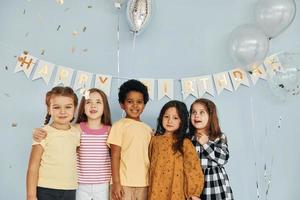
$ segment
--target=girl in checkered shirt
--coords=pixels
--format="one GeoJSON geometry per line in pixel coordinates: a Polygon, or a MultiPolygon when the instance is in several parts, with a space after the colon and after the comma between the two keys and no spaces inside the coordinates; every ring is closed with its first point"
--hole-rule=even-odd
{"type": "Polygon", "coordinates": [[[190,109],[190,129],[191,139],[197,151],[198,155],[201,160],[201,165],[203,169],[205,180],[204,189],[201,195],[201,200],[233,200],[232,190],[230,186],[228,177],[226,172],[224,166],[227,162],[229,158],[229,154],[226,136],[221,132],[218,120],[216,105],[211,101],[207,99],[201,98],[193,102],[190,109]]]}

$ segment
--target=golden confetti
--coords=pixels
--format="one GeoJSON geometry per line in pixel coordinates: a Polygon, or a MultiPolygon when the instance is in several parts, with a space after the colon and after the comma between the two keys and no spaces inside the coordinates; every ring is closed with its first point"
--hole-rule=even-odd
{"type": "Polygon", "coordinates": [[[13,122],[11,126],[13,127],[17,127],[18,124],[14,122],[13,122]]]}
{"type": "Polygon", "coordinates": [[[61,25],[60,25],[57,27],[57,31],[60,29],[61,25]]]}
{"type": "Polygon", "coordinates": [[[91,4],[90,6],[89,4],[88,8],[92,8],[91,4]]]}
{"type": "Polygon", "coordinates": [[[44,55],[45,51],[46,50],[42,49],[41,55],[44,55]]]}
{"type": "Polygon", "coordinates": [[[83,32],[85,32],[87,28],[86,25],[83,29],[83,32]]]}
{"type": "Polygon", "coordinates": [[[74,37],[78,35],[78,32],[76,30],[72,32],[72,34],[74,37]]]}
{"type": "Polygon", "coordinates": [[[23,54],[28,55],[29,51],[25,50],[24,49],[23,54]]]}
{"type": "Polygon", "coordinates": [[[57,4],[62,5],[64,4],[64,0],[56,0],[57,4]]]}
{"type": "Polygon", "coordinates": [[[74,53],[76,49],[76,47],[72,47],[71,52],[74,53]]]}

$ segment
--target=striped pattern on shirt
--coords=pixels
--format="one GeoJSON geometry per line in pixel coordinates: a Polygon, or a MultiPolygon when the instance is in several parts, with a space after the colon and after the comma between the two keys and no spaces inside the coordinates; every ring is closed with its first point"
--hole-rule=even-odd
{"type": "Polygon", "coordinates": [[[78,153],[78,166],[77,164],[78,172],[78,182],[86,184],[97,184],[106,183],[110,182],[111,176],[111,162],[110,158],[109,149],[106,142],[107,141],[109,126],[104,126],[98,130],[88,128],[86,122],[80,123],[80,127],[82,131],[80,143],[80,147],[78,153]]]}

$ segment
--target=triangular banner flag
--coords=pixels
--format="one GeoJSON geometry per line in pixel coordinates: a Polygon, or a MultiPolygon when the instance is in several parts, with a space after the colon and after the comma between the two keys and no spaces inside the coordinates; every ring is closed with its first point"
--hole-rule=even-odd
{"type": "Polygon", "coordinates": [[[198,98],[198,94],[196,80],[195,78],[183,78],[182,80],[181,78],[181,83],[182,89],[183,99],[187,98],[189,95],[193,95],[194,97],[198,98]]]}
{"type": "Polygon", "coordinates": [[[260,65],[254,68],[254,69],[250,71],[250,77],[252,81],[253,85],[256,85],[258,79],[262,79],[267,80],[267,74],[263,66],[264,65],[260,65]]]}
{"type": "Polygon", "coordinates": [[[248,87],[250,86],[249,81],[247,75],[247,73],[243,70],[239,68],[236,68],[236,69],[229,71],[229,74],[235,91],[236,90],[237,90],[240,85],[242,84],[248,87]]]}
{"type": "Polygon", "coordinates": [[[266,68],[266,71],[270,78],[274,75],[276,71],[281,71],[282,69],[282,65],[277,55],[272,55],[268,57],[264,60],[264,64],[266,68]]]}
{"type": "Polygon", "coordinates": [[[109,75],[97,74],[95,80],[95,87],[103,91],[108,97],[110,96],[111,86],[112,76],[109,75]]]}
{"type": "Polygon", "coordinates": [[[220,72],[222,73],[213,74],[213,77],[217,92],[218,96],[224,89],[228,89],[227,90],[232,92],[233,90],[228,73],[229,72],[220,72]]]}
{"type": "Polygon", "coordinates": [[[171,99],[174,99],[174,80],[172,79],[158,79],[158,100],[159,100],[166,96],[171,99]]]}
{"type": "Polygon", "coordinates": [[[75,91],[79,89],[84,88],[88,89],[90,88],[93,75],[93,74],[88,72],[82,71],[77,71],[77,74],[75,79],[74,88],[75,91]]]}
{"type": "Polygon", "coordinates": [[[198,92],[198,97],[202,97],[205,93],[207,93],[213,96],[215,95],[214,85],[213,84],[213,80],[211,75],[208,75],[204,76],[196,77],[196,81],[198,92]]]}
{"type": "Polygon", "coordinates": [[[139,79],[147,88],[149,95],[150,99],[153,100],[154,100],[154,84],[155,80],[153,79],[139,79]]]}
{"type": "Polygon", "coordinates": [[[32,80],[36,80],[37,79],[42,78],[46,84],[47,85],[48,85],[54,69],[55,65],[51,63],[47,62],[43,60],[39,60],[38,63],[38,64],[34,73],[32,80]]]}
{"type": "Polygon", "coordinates": [[[72,77],[73,73],[73,69],[71,68],[60,66],[58,66],[57,69],[56,77],[55,78],[54,85],[56,86],[61,84],[65,86],[70,86],[71,84],[72,77]]]}
{"type": "Polygon", "coordinates": [[[18,61],[14,71],[15,73],[21,71],[23,71],[27,77],[28,79],[32,71],[34,66],[38,59],[32,56],[27,53],[23,53],[22,55],[18,57],[18,61]]]}

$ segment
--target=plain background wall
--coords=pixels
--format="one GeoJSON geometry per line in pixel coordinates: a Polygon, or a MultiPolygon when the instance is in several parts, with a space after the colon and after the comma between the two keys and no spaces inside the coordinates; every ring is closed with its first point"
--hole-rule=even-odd
{"type": "MultiPolygon", "coordinates": [[[[1,0],[0,12],[0,128],[2,136],[0,143],[0,199],[14,199],[19,200],[25,198],[25,178],[31,145],[32,129],[43,124],[46,108],[44,104],[44,95],[53,85],[53,79],[47,87],[41,79],[32,82],[22,72],[13,74],[16,63],[16,57],[26,50],[36,57],[56,64],[94,73],[99,73],[131,78],[175,78],[175,99],[181,99],[179,78],[211,74],[233,69],[233,64],[228,54],[227,45],[229,34],[237,26],[255,21],[254,10],[256,0],[233,0],[229,1],[219,0],[171,0],[153,1],[153,14],[149,24],[142,34],[137,37],[133,49],[133,37],[129,31],[125,13],[125,5],[121,11],[116,11],[111,0],[66,0],[63,5],[57,4],[55,0],[40,1],[36,0],[1,0]],[[120,72],[118,75],[117,60],[117,34],[118,14],[120,18],[120,72]],[[72,35],[73,31],[78,31],[77,37],[72,35]],[[70,51],[74,46],[75,52],[70,51]],[[86,31],[82,32],[84,26],[86,31]]],[[[226,167],[236,200],[257,200],[257,181],[259,186],[260,199],[265,199],[266,185],[264,166],[266,164],[268,178],[271,174],[271,181],[268,199],[277,200],[299,200],[300,164],[298,142],[300,138],[299,124],[300,114],[300,96],[289,97],[286,101],[281,101],[272,94],[266,81],[261,80],[254,86],[249,87],[241,86],[237,91],[231,92],[225,91],[215,97],[204,95],[217,103],[222,130],[229,136],[230,159],[226,167]]],[[[287,30],[271,41],[270,54],[285,51],[300,52],[300,10],[298,6],[295,20],[287,30]]],[[[165,98],[159,101],[155,100],[148,103],[142,118],[155,129],[159,109],[169,100],[165,98]]],[[[117,101],[118,87],[124,80],[113,79],[112,92],[109,99],[114,122],[123,116],[117,101]]],[[[188,107],[194,101],[195,97],[188,97],[185,101],[188,107]]],[[[299,56],[295,55],[294,63],[300,65],[299,56]]]]}

